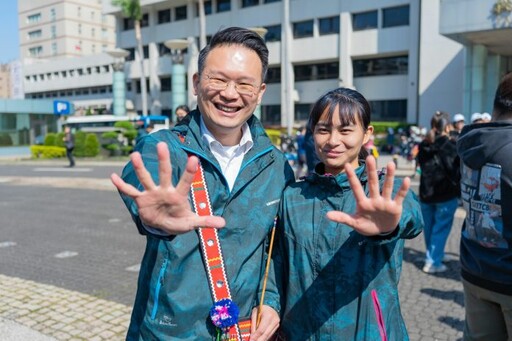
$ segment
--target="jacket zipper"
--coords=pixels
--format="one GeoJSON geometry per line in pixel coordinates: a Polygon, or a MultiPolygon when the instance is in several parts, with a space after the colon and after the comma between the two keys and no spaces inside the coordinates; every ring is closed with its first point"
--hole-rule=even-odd
{"type": "Polygon", "coordinates": [[[159,294],[161,287],[163,283],[163,278],[167,264],[168,260],[164,259],[160,269],[154,293],[154,303],[151,315],[151,319],[153,320],[155,319],[158,308],[159,298],[159,294]]]}
{"type": "Polygon", "coordinates": [[[387,341],[387,338],[385,326],[382,314],[382,310],[378,298],[376,290],[372,290],[371,292],[374,309],[376,316],[377,324],[378,324],[381,341],[387,341]]]}

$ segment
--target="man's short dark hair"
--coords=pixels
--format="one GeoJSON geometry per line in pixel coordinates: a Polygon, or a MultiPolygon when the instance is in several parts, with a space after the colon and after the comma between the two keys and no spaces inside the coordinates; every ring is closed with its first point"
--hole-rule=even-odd
{"type": "Polygon", "coordinates": [[[209,44],[200,51],[198,59],[198,72],[200,76],[204,70],[206,59],[210,51],[216,47],[234,45],[241,45],[255,52],[258,56],[262,65],[262,83],[265,80],[268,68],[268,55],[269,53],[264,40],[255,32],[251,30],[239,27],[229,27],[214,34],[211,39],[209,44]]]}
{"type": "Polygon", "coordinates": [[[500,83],[496,91],[494,100],[493,117],[494,120],[499,120],[512,119],[512,72],[510,72],[502,78],[500,83]]]}

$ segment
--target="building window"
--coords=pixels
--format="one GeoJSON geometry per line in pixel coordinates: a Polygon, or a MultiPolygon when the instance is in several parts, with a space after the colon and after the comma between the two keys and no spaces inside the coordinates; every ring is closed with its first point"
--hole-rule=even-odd
{"type": "Polygon", "coordinates": [[[50,11],[50,17],[52,21],[55,21],[56,19],[56,12],[55,8],[51,8],[50,11]]]}
{"type": "Polygon", "coordinates": [[[33,24],[34,23],[38,23],[41,19],[41,13],[35,13],[37,14],[29,15],[27,18],[27,23],[33,24]]]}
{"type": "Polygon", "coordinates": [[[80,24],[78,24],[78,34],[82,34],[82,25],[80,24]]]}
{"type": "Polygon", "coordinates": [[[280,105],[262,105],[261,108],[261,122],[266,125],[275,125],[280,126],[281,124],[281,109],[280,105]]]}
{"type": "Polygon", "coordinates": [[[311,37],[313,36],[313,20],[307,20],[309,21],[305,21],[293,23],[293,32],[294,38],[298,38],[311,37]]]}
{"type": "Polygon", "coordinates": [[[162,10],[158,11],[158,24],[160,24],[167,23],[171,21],[171,13],[170,9],[164,9],[166,10],[162,10]]]}
{"type": "Polygon", "coordinates": [[[130,30],[134,29],[134,21],[130,18],[123,18],[123,31],[130,30]]]}
{"type": "Polygon", "coordinates": [[[145,27],[149,26],[149,17],[148,13],[146,13],[142,15],[142,20],[141,18],[140,25],[142,27],[140,28],[145,27]]]}
{"type": "Polygon", "coordinates": [[[267,32],[265,36],[265,41],[268,42],[281,41],[281,25],[272,25],[274,26],[269,26],[265,27],[267,30],[267,32]]]}
{"type": "Polygon", "coordinates": [[[54,38],[52,39],[56,38],[57,34],[56,36],[56,26],[52,25],[51,28],[51,38],[54,38]]]}
{"type": "MultiPolygon", "coordinates": [[[[204,6],[204,9],[205,15],[209,15],[212,14],[213,9],[212,2],[211,0],[209,1],[205,1],[203,2],[204,6]]],[[[199,5],[200,4],[196,3],[196,16],[199,16],[199,5]]]]}
{"type": "Polygon", "coordinates": [[[79,5],[77,8],[77,16],[80,17],[81,17],[81,8],[79,5]]]}
{"type": "Polygon", "coordinates": [[[390,57],[378,58],[355,60],[353,62],[353,71],[354,77],[382,76],[383,75],[393,75],[408,74],[408,56],[397,56],[395,57],[390,57]]]}
{"type": "Polygon", "coordinates": [[[279,2],[282,0],[264,0],[264,3],[267,4],[268,3],[279,2]]]}
{"type": "Polygon", "coordinates": [[[266,81],[264,81],[268,84],[276,83],[280,83],[281,81],[281,67],[269,67],[267,72],[266,81]]]}
{"type": "Polygon", "coordinates": [[[126,85],[126,90],[127,92],[131,92],[132,90],[132,84],[131,82],[127,82],[126,85]]]}
{"type": "Polygon", "coordinates": [[[401,26],[409,26],[409,4],[404,6],[395,7],[383,9],[383,21],[382,28],[401,26]]]}
{"type": "Polygon", "coordinates": [[[295,105],[295,121],[308,121],[313,104],[307,103],[301,103],[295,105]]]}
{"type": "Polygon", "coordinates": [[[161,57],[165,55],[169,55],[170,53],[170,49],[167,47],[166,47],[164,43],[158,43],[158,48],[159,56],[161,57]]]}
{"type": "MultiPolygon", "coordinates": [[[[140,79],[136,81],[136,93],[139,94],[141,93],[141,81],[140,79]]],[[[150,89],[149,84],[149,80],[150,79],[146,78],[146,89],[150,89]]]]}
{"type": "Polygon", "coordinates": [[[358,13],[354,13],[352,16],[352,22],[353,30],[355,31],[371,29],[374,29],[378,27],[378,14],[377,9],[373,11],[358,13]]]}
{"type": "Polygon", "coordinates": [[[250,7],[259,5],[259,0],[242,0],[242,4],[241,2],[242,8],[250,7]]]}
{"type": "Polygon", "coordinates": [[[172,91],[171,82],[171,77],[163,77],[160,79],[161,85],[161,91],[164,92],[172,91]]]}
{"type": "Polygon", "coordinates": [[[28,39],[34,39],[42,37],[42,30],[39,29],[39,30],[32,31],[28,33],[28,39]]]}
{"type": "Polygon", "coordinates": [[[125,57],[125,60],[128,61],[134,61],[135,59],[135,48],[126,48],[126,49],[129,53],[127,57],[125,57]]]}
{"type": "Polygon", "coordinates": [[[407,121],[407,99],[400,99],[398,100],[391,100],[369,101],[371,109],[371,116],[373,121],[407,121]]]}
{"type": "Polygon", "coordinates": [[[182,20],[186,20],[187,18],[187,6],[181,6],[175,8],[175,20],[177,21],[182,20]]]}
{"type": "Polygon", "coordinates": [[[340,25],[339,16],[333,16],[335,17],[323,18],[319,19],[319,33],[320,35],[333,34],[339,34],[340,30],[340,25]]]}
{"type": "Polygon", "coordinates": [[[230,11],[231,9],[231,0],[217,0],[216,11],[217,12],[223,12],[230,11]]]}
{"type": "Polygon", "coordinates": [[[29,48],[29,55],[32,57],[37,57],[43,54],[43,50],[42,46],[37,46],[35,47],[29,48]]]}
{"type": "Polygon", "coordinates": [[[91,28],[91,36],[94,37],[95,37],[95,28],[91,28]]]}
{"type": "Polygon", "coordinates": [[[55,55],[53,56],[57,55],[57,43],[55,42],[54,41],[51,45],[52,51],[52,55],[55,55]]]}
{"type": "Polygon", "coordinates": [[[294,65],[294,72],[296,81],[309,81],[313,80],[334,79],[339,79],[339,62],[329,62],[327,63],[323,63],[304,65],[294,65]]]}
{"type": "Polygon", "coordinates": [[[149,57],[149,47],[148,45],[144,45],[143,48],[143,57],[144,59],[148,59],[149,57]]]}

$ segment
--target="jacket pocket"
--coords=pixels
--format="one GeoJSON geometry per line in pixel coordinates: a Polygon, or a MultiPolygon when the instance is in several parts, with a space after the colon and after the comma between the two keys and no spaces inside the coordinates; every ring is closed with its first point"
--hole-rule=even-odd
{"type": "Polygon", "coordinates": [[[386,330],[382,313],[382,311],[376,290],[372,290],[371,293],[374,309],[374,311],[376,315],[376,319],[378,326],[379,330],[380,338],[381,341],[387,341],[388,339],[387,340],[386,330]]]}
{"type": "Polygon", "coordinates": [[[151,315],[151,319],[154,320],[156,316],[158,308],[159,300],[159,295],[161,288],[163,284],[166,267],[167,267],[168,259],[164,259],[160,268],[157,281],[155,285],[154,292],[154,298],[153,307],[151,315]]]}

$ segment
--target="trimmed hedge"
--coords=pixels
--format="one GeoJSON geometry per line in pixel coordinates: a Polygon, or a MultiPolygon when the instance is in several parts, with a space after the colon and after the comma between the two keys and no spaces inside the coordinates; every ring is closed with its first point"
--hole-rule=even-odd
{"type": "Polygon", "coordinates": [[[62,147],[53,146],[37,145],[31,145],[30,148],[32,157],[35,158],[39,158],[50,159],[64,157],[66,156],[66,149],[62,147]]]}

